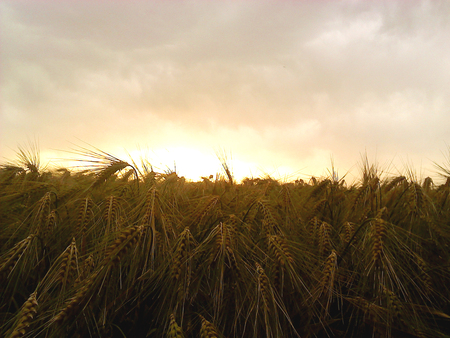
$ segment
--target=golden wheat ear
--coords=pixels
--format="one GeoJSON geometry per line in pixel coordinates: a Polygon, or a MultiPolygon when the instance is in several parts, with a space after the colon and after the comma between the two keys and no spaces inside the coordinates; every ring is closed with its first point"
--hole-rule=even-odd
{"type": "Polygon", "coordinates": [[[272,303],[271,301],[272,297],[272,292],[269,279],[260,264],[256,263],[255,263],[258,276],[258,288],[262,297],[263,302],[264,306],[267,310],[271,307],[272,303]]]}
{"type": "Polygon", "coordinates": [[[375,266],[379,263],[383,253],[384,241],[386,234],[385,220],[378,218],[373,221],[372,228],[372,236],[373,240],[372,253],[372,260],[375,266]]]}
{"type": "Polygon", "coordinates": [[[77,259],[78,254],[75,238],[73,238],[71,243],[67,249],[63,252],[60,267],[57,273],[56,282],[60,284],[63,290],[68,285],[73,278],[77,269],[78,263],[77,265],[78,257],[77,259]]]}
{"type": "Polygon", "coordinates": [[[36,236],[32,234],[20,242],[15,245],[2,259],[0,263],[0,281],[2,278],[2,276],[8,277],[7,276],[22,257],[24,253],[30,246],[33,240],[36,236]]]}
{"type": "Polygon", "coordinates": [[[137,241],[144,228],[142,225],[140,226],[135,226],[123,229],[120,233],[117,239],[107,248],[105,253],[105,257],[101,265],[107,265],[111,263],[117,264],[121,259],[128,251],[137,241]]]}
{"type": "Polygon", "coordinates": [[[78,287],[78,290],[73,297],[72,297],[66,302],[64,307],[50,320],[49,324],[56,323],[61,323],[68,319],[72,315],[76,314],[77,310],[79,309],[89,301],[89,296],[93,294],[94,290],[94,285],[99,274],[99,270],[90,275],[87,279],[83,280],[78,287]]]}
{"type": "Polygon", "coordinates": [[[23,305],[19,313],[19,316],[17,322],[8,338],[15,338],[22,337],[26,334],[31,323],[33,319],[37,312],[38,303],[36,299],[38,293],[34,292],[30,296],[27,300],[23,305]]]}
{"type": "Polygon", "coordinates": [[[200,338],[219,338],[219,333],[214,325],[203,317],[204,316],[199,315],[199,316],[201,319],[201,323],[200,338]]]}
{"type": "Polygon", "coordinates": [[[184,231],[181,233],[177,242],[176,250],[174,254],[172,263],[171,267],[172,271],[172,277],[174,280],[178,280],[181,274],[183,265],[185,258],[187,250],[187,246],[188,246],[192,236],[190,231],[187,226],[184,231]]]}
{"type": "Polygon", "coordinates": [[[180,326],[176,322],[174,314],[171,314],[170,316],[170,320],[169,327],[167,333],[166,338],[184,338],[184,335],[182,330],[180,326]]]}

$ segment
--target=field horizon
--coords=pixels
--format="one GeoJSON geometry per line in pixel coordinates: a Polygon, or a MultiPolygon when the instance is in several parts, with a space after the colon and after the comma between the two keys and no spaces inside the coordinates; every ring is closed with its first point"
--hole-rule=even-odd
{"type": "Polygon", "coordinates": [[[358,161],[346,168],[336,166],[334,157],[329,155],[329,164],[313,172],[287,167],[277,170],[283,165],[273,166],[269,169],[254,163],[250,164],[233,158],[232,152],[224,149],[215,150],[213,155],[203,156],[202,161],[195,166],[196,170],[189,168],[184,173],[185,165],[178,166],[176,158],[167,157],[163,163],[159,157],[152,157],[140,150],[130,151],[125,150],[119,151],[120,156],[100,149],[87,143],[83,146],[75,145],[69,150],[55,149],[47,154],[47,150],[41,151],[37,141],[30,142],[25,146],[19,146],[13,155],[0,161],[0,166],[21,166],[26,168],[28,162],[38,166],[40,170],[52,172],[65,169],[75,172],[96,169],[100,169],[102,165],[108,165],[109,160],[127,163],[138,171],[144,171],[149,168],[158,174],[176,173],[190,182],[197,182],[207,178],[219,179],[224,175],[232,174],[234,182],[239,183],[250,180],[263,179],[273,180],[283,183],[287,183],[301,180],[308,183],[311,179],[321,179],[333,177],[346,180],[347,184],[357,184],[367,167],[372,167],[381,178],[388,179],[403,175],[414,181],[421,181],[429,177],[437,184],[443,184],[450,172],[450,148],[446,150],[448,154],[442,153],[441,163],[428,158],[428,166],[424,168],[422,164],[416,168],[412,162],[402,160],[394,164],[394,159],[387,161],[382,161],[376,157],[372,157],[366,152],[360,153],[358,161]]]}

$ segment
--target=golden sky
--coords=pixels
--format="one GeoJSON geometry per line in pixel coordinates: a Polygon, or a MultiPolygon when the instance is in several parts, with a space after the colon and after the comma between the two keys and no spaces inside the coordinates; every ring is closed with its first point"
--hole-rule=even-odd
{"type": "Polygon", "coordinates": [[[13,160],[18,146],[37,138],[44,159],[68,157],[62,150],[87,143],[127,160],[126,150],[135,157],[143,155],[160,170],[176,167],[179,174],[194,179],[220,171],[220,163],[215,154],[218,150],[226,153],[237,178],[268,174],[275,177],[290,178],[327,175],[332,159],[340,174],[356,169],[364,153],[386,171],[396,175],[413,166],[419,175],[433,170],[433,161],[441,163],[448,150],[450,124],[450,1],[86,1],[74,0],[52,1],[0,1],[1,18],[0,29],[0,156],[13,160]]]}

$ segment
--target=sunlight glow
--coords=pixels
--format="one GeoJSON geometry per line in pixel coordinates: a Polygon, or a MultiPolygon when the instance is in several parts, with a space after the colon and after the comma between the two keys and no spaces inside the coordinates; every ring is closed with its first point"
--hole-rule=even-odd
{"type": "MultiPolygon", "coordinates": [[[[134,162],[137,166],[141,165],[142,160],[151,165],[155,172],[163,173],[176,171],[179,176],[194,181],[201,181],[203,177],[216,176],[219,174],[226,177],[219,155],[212,151],[202,151],[195,148],[178,146],[180,147],[174,147],[160,148],[153,150],[137,150],[129,151],[125,149],[116,149],[112,151],[106,150],[105,151],[118,158],[129,163],[134,162]]],[[[267,166],[265,167],[258,163],[246,161],[237,158],[232,154],[225,154],[225,161],[229,168],[236,183],[240,182],[245,178],[260,178],[269,176],[282,181],[288,181],[294,178],[292,175],[294,171],[290,166],[267,166]]],[[[89,165],[89,159],[69,152],[50,150],[44,150],[40,152],[41,166],[43,169],[70,168],[74,169],[89,165]]],[[[14,156],[10,158],[14,160],[14,156]]]]}
{"type": "MultiPolygon", "coordinates": [[[[179,176],[183,176],[190,180],[196,181],[201,180],[201,177],[207,177],[211,175],[215,176],[219,173],[224,174],[220,160],[213,152],[207,153],[197,149],[185,147],[169,147],[162,149],[162,148],[151,151],[143,152],[138,150],[130,152],[131,157],[138,163],[140,158],[144,158],[153,166],[155,171],[161,172],[168,171],[176,171],[179,176]]],[[[226,160],[236,181],[240,181],[245,177],[251,176],[253,172],[257,171],[255,164],[242,161],[231,158],[226,160]]]]}

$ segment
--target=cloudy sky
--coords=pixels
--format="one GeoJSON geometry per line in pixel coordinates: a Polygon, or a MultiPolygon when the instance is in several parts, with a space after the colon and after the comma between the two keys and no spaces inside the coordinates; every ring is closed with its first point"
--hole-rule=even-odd
{"type": "Polygon", "coordinates": [[[37,139],[44,159],[68,156],[63,151],[87,143],[127,160],[125,150],[134,156],[145,155],[157,168],[174,167],[174,161],[180,175],[193,178],[220,171],[220,164],[215,154],[218,150],[226,153],[237,177],[266,174],[284,177],[326,175],[332,160],[341,175],[358,167],[364,153],[384,170],[396,174],[412,167],[420,175],[433,169],[433,160],[442,164],[450,144],[450,1],[190,1],[73,1],[0,0],[1,19],[0,26],[0,156],[12,160],[18,145],[37,139]]]}

